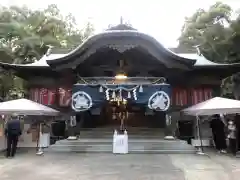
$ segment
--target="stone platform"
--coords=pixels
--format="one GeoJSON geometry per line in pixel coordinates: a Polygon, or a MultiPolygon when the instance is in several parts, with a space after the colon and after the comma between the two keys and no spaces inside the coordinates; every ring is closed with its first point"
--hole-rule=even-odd
{"type": "MultiPolygon", "coordinates": [[[[184,153],[195,153],[196,149],[185,141],[179,140],[165,140],[164,138],[163,129],[149,128],[132,128],[128,129],[129,149],[129,153],[171,153],[175,154],[184,153]]],[[[114,130],[109,128],[97,128],[95,129],[86,129],[82,131],[78,140],[60,140],[45,150],[48,152],[70,152],[93,153],[112,153],[113,134],[114,130]]]]}

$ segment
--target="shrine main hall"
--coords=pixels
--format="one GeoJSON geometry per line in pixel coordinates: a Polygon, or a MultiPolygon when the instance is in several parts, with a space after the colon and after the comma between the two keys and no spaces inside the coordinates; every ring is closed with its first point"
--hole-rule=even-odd
{"type": "MultiPolygon", "coordinates": [[[[221,80],[239,71],[240,65],[224,64],[215,63],[207,59],[202,54],[174,52],[164,46],[152,37],[124,24],[119,24],[89,38],[72,51],[60,54],[49,52],[36,62],[29,64],[12,64],[0,63],[0,67],[5,70],[13,72],[15,75],[27,81],[29,85],[29,91],[28,98],[34,101],[54,108],[62,112],[61,120],[75,119],[79,132],[80,129],[119,128],[127,129],[129,134],[137,129],[152,129],[148,131],[154,131],[154,129],[161,129],[166,134],[174,134],[179,127],[175,123],[187,120],[179,113],[182,109],[214,97],[220,95],[221,80]]],[[[182,129],[179,135],[185,136],[192,134],[192,129],[182,122],[182,129]]]]}

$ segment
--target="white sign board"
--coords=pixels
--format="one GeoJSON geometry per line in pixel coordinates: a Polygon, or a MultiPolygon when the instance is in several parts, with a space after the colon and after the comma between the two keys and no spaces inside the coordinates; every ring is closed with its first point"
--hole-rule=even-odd
{"type": "Polygon", "coordinates": [[[121,134],[117,134],[116,131],[113,136],[113,153],[116,154],[127,154],[128,152],[128,136],[126,132],[125,133],[120,135],[121,134]]]}
{"type": "Polygon", "coordinates": [[[50,133],[41,133],[39,142],[39,146],[43,148],[49,147],[50,145],[50,133]]]}

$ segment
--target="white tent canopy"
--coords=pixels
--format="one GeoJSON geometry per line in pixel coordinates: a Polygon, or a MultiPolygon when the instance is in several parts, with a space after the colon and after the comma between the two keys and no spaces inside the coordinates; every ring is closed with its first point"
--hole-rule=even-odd
{"type": "Polygon", "coordinates": [[[192,106],[183,110],[183,112],[189,115],[198,116],[204,115],[223,114],[231,114],[240,113],[240,101],[236,100],[218,97],[216,97],[200,103],[192,106]]]}
{"type": "Polygon", "coordinates": [[[0,103],[0,114],[5,115],[9,115],[15,113],[19,115],[40,115],[51,116],[55,116],[59,114],[59,111],[53,109],[38,103],[32,101],[27,99],[18,99],[16,100],[12,100],[0,103]]]}

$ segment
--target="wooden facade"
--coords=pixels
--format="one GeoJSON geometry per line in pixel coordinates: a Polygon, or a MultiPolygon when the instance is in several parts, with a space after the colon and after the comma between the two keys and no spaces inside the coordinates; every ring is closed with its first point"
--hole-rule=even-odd
{"type": "Polygon", "coordinates": [[[140,32],[133,28],[126,25],[121,24],[117,26],[109,29],[104,32],[91,37],[73,51],[67,54],[54,54],[46,55],[37,62],[31,64],[23,65],[0,63],[0,67],[7,71],[11,71],[16,75],[28,81],[30,85],[29,94],[29,98],[42,104],[61,108],[70,108],[71,96],[71,91],[72,85],[76,83],[79,77],[114,77],[119,70],[123,70],[129,77],[164,77],[168,83],[172,86],[171,109],[178,110],[211,98],[214,96],[219,95],[219,91],[221,80],[239,71],[240,64],[217,64],[205,59],[200,54],[198,59],[190,59],[174,53],[167,49],[152,37],[140,32]],[[200,59],[204,61],[199,63],[200,59]]]}

